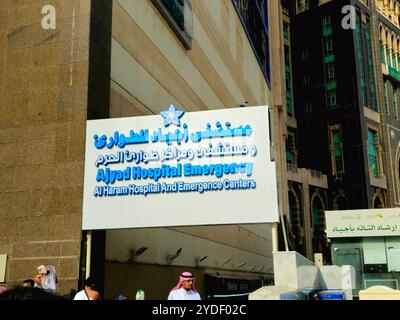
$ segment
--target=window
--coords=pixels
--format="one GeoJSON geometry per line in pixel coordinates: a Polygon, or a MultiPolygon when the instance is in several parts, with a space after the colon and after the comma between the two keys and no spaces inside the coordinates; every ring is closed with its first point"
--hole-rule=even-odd
{"type": "MultiPolygon", "coordinates": [[[[400,54],[398,54],[397,59],[398,57],[397,61],[399,72],[400,70],[400,54]]],[[[400,48],[400,42],[398,42],[398,48],[400,48]]]]}
{"type": "Polygon", "coordinates": [[[370,23],[369,19],[366,19],[365,31],[365,35],[367,52],[367,61],[369,85],[370,101],[369,105],[372,110],[376,111],[378,110],[376,94],[375,78],[374,65],[373,60],[372,45],[370,31],[370,23]]]}
{"type": "Polygon", "coordinates": [[[391,61],[391,55],[390,50],[388,46],[386,46],[386,57],[387,63],[385,63],[389,66],[392,66],[391,61]]]}
{"type": "Polygon", "coordinates": [[[311,79],[309,75],[305,75],[303,79],[303,83],[305,87],[306,86],[310,85],[311,81],[311,79]]]}
{"type": "Polygon", "coordinates": [[[385,82],[384,85],[384,110],[387,115],[389,113],[388,104],[388,93],[387,82],[385,82]]]}
{"type": "Polygon", "coordinates": [[[312,112],[312,106],[311,102],[307,102],[305,105],[305,113],[307,114],[311,114],[312,112]]]}
{"type": "Polygon", "coordinates": [[[294,155],[292,150],[291,147],[289,140],[290,139],[286,139],[286,158],[287,164],[292,164],[293,166],[294,162],[294,155]]]}
{"type": "Polygon", "coordinates": [[[326,67],[327,73],[326,78],[327,76],[328,82],[329,82],[333,80],[335,80],[335,71],[334,62],[331,62],[327,63],[326,67]]]}
{"type": "Polygon", "coordinates": [[[292,84],[291,70],[290,55],[290,47],[285,45],[284,49],[285,51],[285,73],[286,93],[286,103],[287,113],[289,116],[293,116],[293,105],[292,84]]]}
{"type": "Polygon", "coordinates": [[[385,64],[386,63],[385,58],[385,50],[382,40],[380,42],[380,51],[381,59],[381,63],[385,64]]]}
{"type": "Polygon", "coordinates": [[[283,26],[283,30],[284,38],[287,40],[289,40],[289,25],[288,23],[284,23],[283,26]]]}
{"type": "Polygon", "coordinates": [[[327,93],[327,101],[328,107],[329,109],[333,109],[337,106],[336,91],[337,90],[328,90],[327,93]]]}
{"type": "Polygon", "coordinates": [[[308,49],[303,49],[301,55],[301,59],[304,60],[308,58],[309,57],[309,53],[308,49]]]}
{"type": "Polygon", "coordinates": [[[187,50],[191,50],[191,40],[193,33],[193,15],[190,0],[152,0],[152,1],[166,21],[182,43],[187,50]]]}
{"type": "Polygon", "coordinates": [[[331,25],[331,21],[330,16],[325,16],[323,19],[323,26],[326,26],[331,25]]]}
{"type": "Polygon", "coordinates": [[[335,125],[330,127],[330,147],[331,151],[332,169],[333,174],[340,173],[344,172],[344,166],[343,149],[341,131],[340,125],[335,125]]]}
{"type": "Polygon", "coordinates": [[[335,58],[333,50],[332,31],[330,16],[325,16],[322,21],[323,27],[322,33],[323,43],[324,56],[323,60],[325,73],[326,105],[328,109],[333,109],[337,107],[337,101],[336,90],[337,86],[335,76],[335,63],[334,65],[335,58]]]}
{"type": "Polygon", "coordinates": [[[393,89],[393,111],[396,118],[398,118],[398,106],[397,93],[397,89],[395,86],[393,89]]]}
{"type": "Polygon", "coordinates": [[[286,140],[286,158],[287,164],[292,165],[297,165],[296,146],[295,138],[295,134],[293,131],[289,131],[286,140]]]}
{"type": "Polygon", "coordinates": [[[268,0],[262,0],[252,1],[244,0],[232,0],[243,27],[245,31],[254,53],[262,71],[269,85],[270,83],[270,67],[269,44],[269,32],[268,28],[269,23],[268,14],[268,0]]]}
{"type": "Polygon", "coordinates": [[[290,66],[290,51],[289,47],[285,45],[285,66],[290,66]]]}
{"type": "Polygon", "coordinates": [[[332,37],[333,36],[328,36],[327,38],[326,36],[325,43],[325,50],[326,54],[332,53],[333,48],[332,37]]]}
{"type": "Polygon", "coordinates": [[[379,175],[378,163],[377,150],[377,132],[371,129],[368,129],[368,154],[369,166],[370,172],[376,177],[380,176],[379,175]]]}
{"type": "Polygon", "coordinates": [[[324,210],[322,202],[320,197],[315,197],[312,204],[312,220],[314,231],[314,236],[323,235],[324,233],[325,225],[324,210]]]}
{"type": "Polygon", "coordinates": [[[368,105],[367,96],[367,84],[364,59],[363,51],[362,38],[362,34],[361,19],[360,12],[357,11],[356,20],[356,33],[357,55],[357,59],[359,71],[360,85],[361,106],[363,107],[368,105]]]}

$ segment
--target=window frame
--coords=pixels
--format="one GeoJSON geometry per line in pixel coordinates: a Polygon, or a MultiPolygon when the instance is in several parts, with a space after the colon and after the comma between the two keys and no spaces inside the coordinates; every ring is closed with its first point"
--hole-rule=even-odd
{"type": "Polygon", "coordinates": [[[381,163],[379,151],[380,142],[379,131],[378,129],[370,126],[368,126],[367,129],[367,140],[368,142],[367,147],[368,165],[368,169],[370,173],[374,175],[375,178],[377,178],[384,174],[381,172],[380,165],[381,163]],[[370,136],[370,132],[372,133],[374,138],[373,142],[374,142],[373,146],[374,146],[375,155],[371,155],[370,152],[370,147],[371,143],[370,136]],[[370,157],[373,156],[377,159],[375,159],[376,163],[376,169],[373,173],[372,171],[370,157]]]}
{"type": "MultiPolygon", "coordinates": [[[[189,34],[187,30],[181,28],[176,20],[168,9],[163,2],[163,0],[151,0],[152,2],[159,11],[170,27],[184,46],[186,50],[192,50],[192,39],[191,34],[189,34]]],[[[185,13],[185,6],[187,6],[192,13],[192,8],[190,0],[171,0],[179,3],[183,2],[183,22],[185,27],[186,22],[185,13]]],[[[193,21],[192,24],[193,27],[193,21]]]]}
{"type": "Polygon", "coordinates": [[[332,169],[332,174],[335,175],[339,173],[345,173],[344,151],[343,144],[343,138],[341,126],[340,124],[334,124],[336,125],[331,125],[328,127],[329,133],[329,137],[330,153],[332,169]],[[334,131],[338,131],[339,136],[340,140],[340,148],[341,152],[340,159],[342,167],[341,170],[338,170],[337,165],[337,160],[340,158],[336,156],[335,150],[334,131]]]}

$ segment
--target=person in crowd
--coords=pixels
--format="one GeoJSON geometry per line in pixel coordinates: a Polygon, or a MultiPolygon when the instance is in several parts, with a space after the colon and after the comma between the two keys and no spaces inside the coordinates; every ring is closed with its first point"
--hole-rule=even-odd
{"type": "Polygon", "coordinates": [[[84,289],[80,291],[75,295],[74,300],[100,300],[100,296],[99,292],[95,290],[95,283],[94,278],[90,277],[85,280],[84,285],[84,289]]]}
{"type": "Polygon", "coordinates": [[[6,283],[0,283],[0,294],[1,294],[7,290],[7,286],[6,283]]]}
{"type": "Polygon", "coordinates": [[[170,292],[168,298],[168,300],[201,300],[200,294],[197,291],[195,287],[195,278],[192,273],[188,272],[184,272],[180,274],[179,282],[170,292]]]}
{"type": "Polygon", "coordinates": [[[35,287],[37,287],[50,292],[55,293],[56,291],[56,285],[57,281],[55,269],[53,266],[49,265],[42,265],[38,267],[38,275],[34,277],[35,287]]]}
{"type": "Polygon", "coordinates": [[[64,298],[58,295],[48,291],[42,289],[37,287],[28,287],[16,286],[18,287],[11,288],[0,294],[0,301],[3,300],[65,300],[64,298]]]}
{"type": "Polygon", "coordinates": [[[125,296],[121,294],[117,294],[113,299],[114,300],[127,300],[127,296],[126,298],[125,296]]]}
{"type": "Polygon", "coordinates": [[[27,279],[23,281],[22,286],[23,287],[34,287],[35,285],[35,281],[32,279],[27,279]]]}

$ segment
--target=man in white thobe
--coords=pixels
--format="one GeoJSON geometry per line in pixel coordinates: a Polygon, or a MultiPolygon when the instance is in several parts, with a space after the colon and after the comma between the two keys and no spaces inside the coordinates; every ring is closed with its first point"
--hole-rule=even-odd
{"type": "Polygon", "coordinates": [[[172,289],[170,293],[169,292],[168,300],[201,300],[201,298],[195,287],[195,279],[193,275],[189,272],[185,272],[180,275],[180,277],[179,281],[176,287],[172,289]]]}

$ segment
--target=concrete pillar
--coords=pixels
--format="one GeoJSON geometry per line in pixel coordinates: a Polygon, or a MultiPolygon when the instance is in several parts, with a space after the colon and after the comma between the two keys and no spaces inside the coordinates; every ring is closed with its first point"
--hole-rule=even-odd
{"type": "MultiPolygon", "coordinates": [[[[310,204],[309,188],[308,179],[306,178],[302,181],[308,181],[305,183],[303,183],[302,187],[303,207],[304,221],[304,225],[305,231],[304,229],[306,248],[306,254],[308,259],[313,260],[312,236],[312,227],[310,204]]],[[[306,172],[309,174],[309,171],[306,172]]]]}

